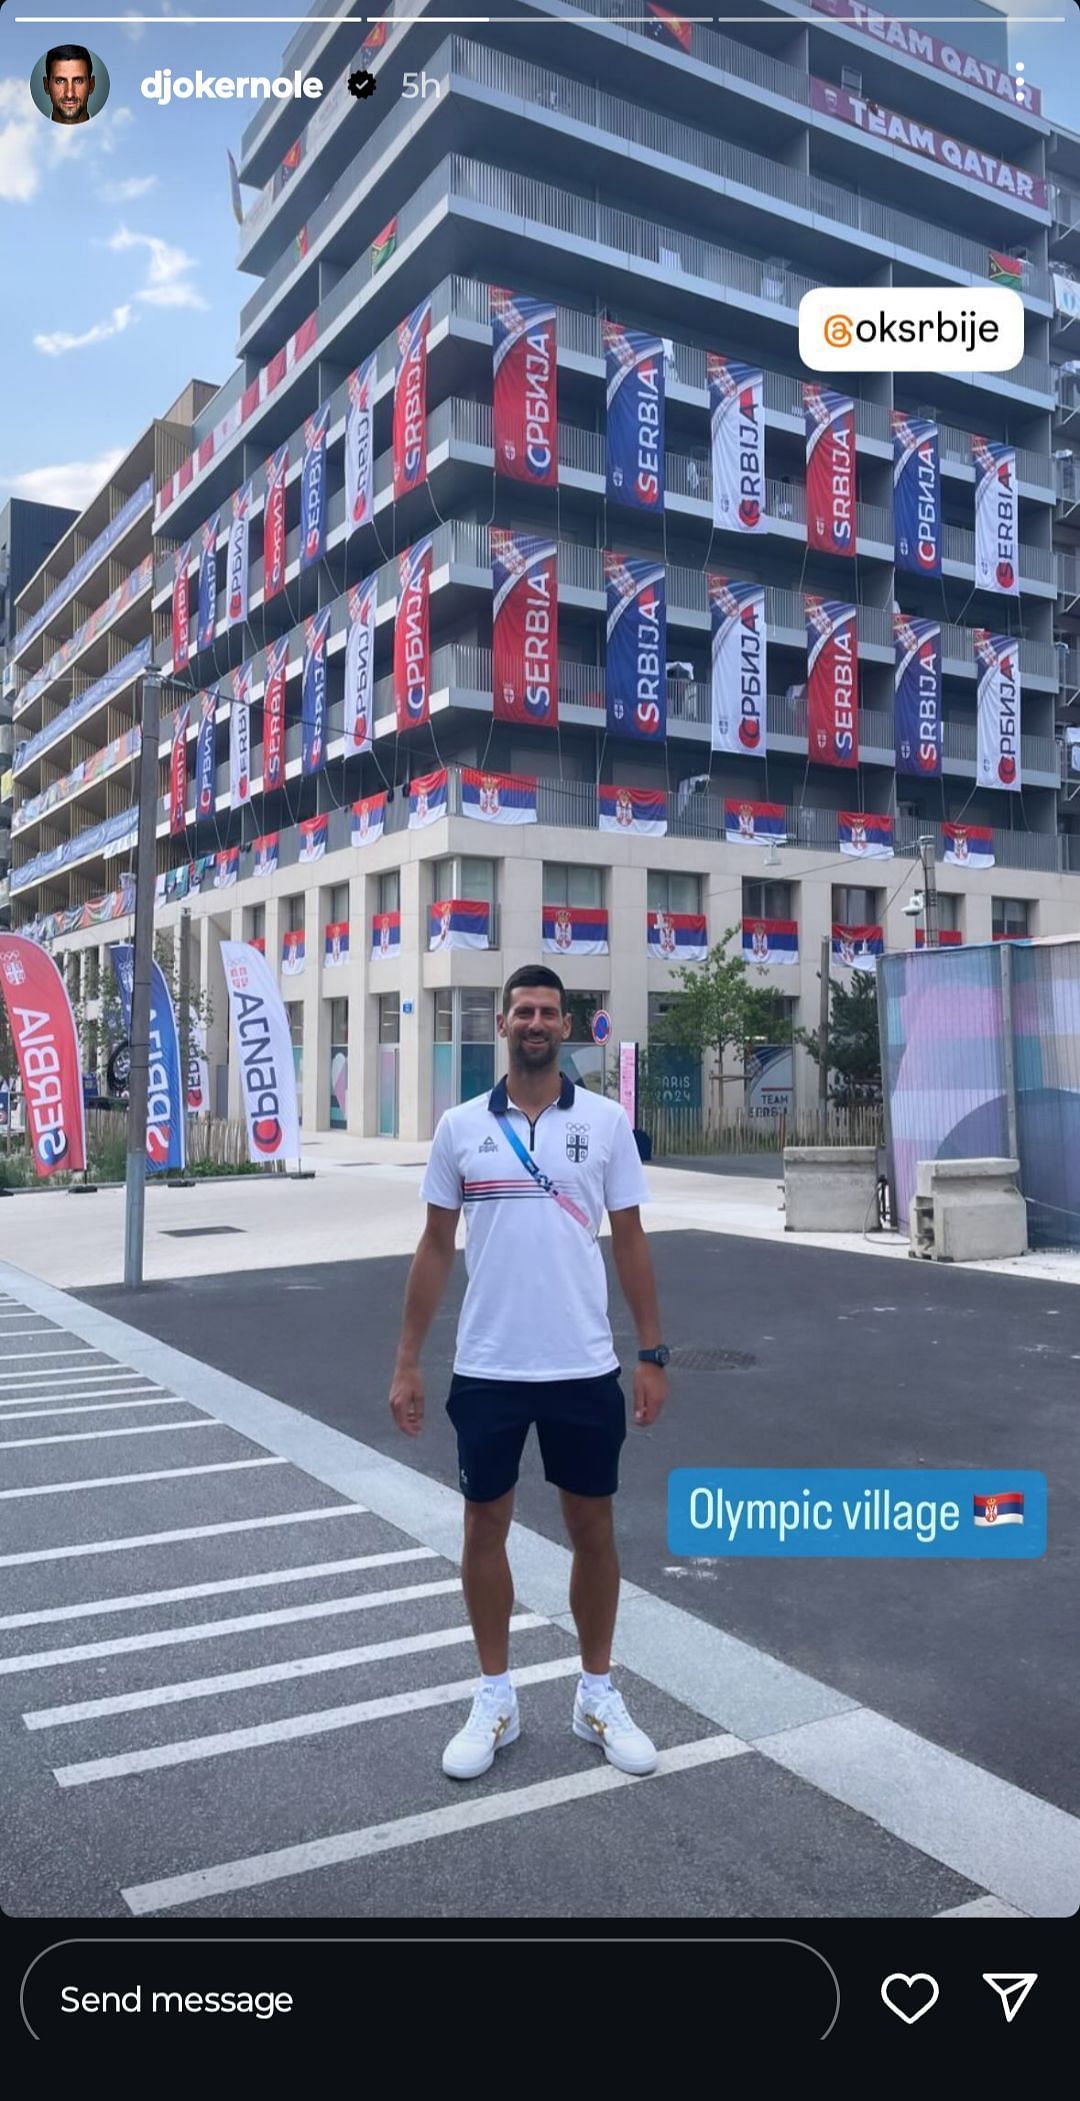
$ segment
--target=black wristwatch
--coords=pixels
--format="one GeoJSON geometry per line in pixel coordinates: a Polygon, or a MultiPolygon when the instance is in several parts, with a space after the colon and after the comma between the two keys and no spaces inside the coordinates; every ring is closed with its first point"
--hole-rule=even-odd
{"type": "Polygon", "coordinates": [[[669,1348],[665,1343],[652,1348],[638,1350],[638,1363],[651,1363],[663,1368],[668,1365],[671,1353],[669,1348]]]}

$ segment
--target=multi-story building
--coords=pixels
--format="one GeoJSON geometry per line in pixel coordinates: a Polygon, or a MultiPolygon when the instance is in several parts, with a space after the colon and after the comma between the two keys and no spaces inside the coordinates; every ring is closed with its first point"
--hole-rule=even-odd
{"type": "Polygon", "coordinates": [[[1058,706],[1072,674],[1056,628],[1056,312],[1051,268],[1074,233],[1052,214],[1047,179],[1065,150],[1031,89],[1015,100],[1000,16],[963,24],[965,55],[924,26],[884,35],[880,17],[833,0],[774,0],[764,21],[620,22],[618,0],[536,0],[513,17],[544,17],[543,37],[502,22],[450,28],[415,3],[400,24],[313,20],[289,44],[282,65],[322,79],[322,99],[264,104],[243,136],[240,178],[258,191],[240,235],[240,266],[259,280],[240,313],[238,370],[196,420],[190,453],[156,500],[153,612],[162,672],[187,685],[189,773],[200,721],[214,719],[213,774],[170,832],[170,723],[162,736],[158,882],[166,924],[185,901],[209,1004],[216,1107],[236,1110],[218,946],[221,936],[257,942],[280,973],[301,1075],[304,1125],[426,1137],[443,1106],[488,1084],[496,1068],[495,996],[510,969],[545,952],[570,988],[576,1071],[596,1074],[588,1016],[608,1007],[617,1039],[647,1043],[675,985],[661,939],[673,922],[704,919],[708,944],[745,923],[751,956],[763,921],[782,928],[761,969],[801,1023],[815,1024],[822,939],[846,968],[850,929],[880,928],[885,946],[911,945],[918,840],[935,843],[942,930],[964,940],[1076,930],[1080,890],[1062,824],[1058,706]],[[796,349],[799,299],[814,284],[965,289],[999,277],[1023,295],[1025,355],[1009,374],[830,373],[827,384],[854,399],[855,537],[841,552],[808,544],[804,372],[796,349]],[[492,529],[554,542],[557,563],[558,723],[500,719],[493,712],[492,529]],[[551,305],[557,342],[557,483],[530,488],[494,454],[491,286],[551,305]],[[625,737],[605,706],[606,551],[650,565],[666,582],[666,740],[625,737]],[[660,339],[666,402],[664,504],[632,509],[606,481],[605,321],[660,339]],[[764,752],[713,751],[708,572],[762,586],[769,647],[764,752]],[[713,522],[707,354],[743,361],[764,374],[765,529],[713,522]],[[856,606],[859,768],[826,765],[808,740],[806,594],[856,606]],[[941,773],[924,780],[896,767],[893,609],[941,623],[941,773]],[[941,474],[941,575],[923,578],[895,566],[892,412],[937,423],[941,474]],[[1016,638],[1023,687],[1019,793],[976,778],[976,629],[1016,638]],[[1020,597],[985,589],[975,568],[973,438],[1015,447],[1020,597]],[[400,555],[431,537],[429,717],[414,728],[396,704],[393,659],[400,555]],[[343,733],[349,589],[375,576],[373,748],[357,753],[343,733]],[[391,448],[399,327],[429,301],[424,422],[395,501],[391,448]],[[374,357],[374,502],[360,524],[345,519],[348,378],[374,357]],[[306,623],[325,614],[326,739],[305,765],[300,702],[306,623]],[[536,823],[477,823],[467,771],[536,780],[536,823]],[[306,425],[325,418],[326,545],[301,543],[300,498],[306,425]],[[282,785],[266,789],[261,725],[269,650],[287,664],[282,785]],[[603,786],[662,791],[662,834],[598,828],[603,786]],[[253,703],[248,801],[231,808],[228,727],[234,691],[253,703]],[[840,812],[891,819],[892,859],[840,853],[840,812]],[[286,446],[284,564],[267,588],[268,474],[286,446]],[[943,859],[946,823],[988,828],[995,865],[978,869],[943,859]],[[782,844],[746,846],[726,803],[775,805],[782,844]],[[407,784],[447,770],[446,809],[410,827],[407,784]],[[385,826],[375,843],[352,842],[351,805],[386,790],[385,826]],[[174,665],[171,610],[178,576],[188,597],[190,663],[174,665]],[[226,567],[235,507],[247,524],[246,601],[226,567]],[[204,546],[213,553],[213,613],[202,636],[194,615],[204,546]],[[437,906],[456,901],[456,924],[481,929],[469,946],[446,946],[437,906]],[[376,94],[354,102],[344,82],[361,64],[376,75],[376,94]],[[585,949],[545,948],[575,916],[585,949]],[[327,818],[321,852],[307,819],[327,818]]]}
{"type": "Polygon", "coordinates": [[[1055,632],[1059,651],[1063,778],[1062,823],[1069,865],[1080,868],[1080,765],[1080,656],[1080,135],[1056,131],[1048,147],[1048,165],[1052,178],[1052,219],[1048,239],[1054,307],[1050,349],[1054,364],[1055,400],[1052,441],[1058,499],[1054,538],[1058,602],[1055,632]]]}
{"type": "Polygon", "coordinates": [[[17,497],[9,499],[0,510],[0,927],[9,924],[8,870],[14,783],[11,769],[14,741],[10,691],[5,693],[3,675],[15,629],[15,602],[25,585],[46,560],[50,550],[78,514],[58,506],[17,497]]]}

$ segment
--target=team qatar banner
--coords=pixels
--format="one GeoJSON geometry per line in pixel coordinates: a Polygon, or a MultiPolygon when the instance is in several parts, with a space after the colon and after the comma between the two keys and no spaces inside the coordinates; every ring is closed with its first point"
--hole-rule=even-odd
{"type": "Polygon", "coordinates": [[[671,964],[683,964],[706,960],[708,952],[706,920],[704,915],[678,914],[659,911],[647,913],[647,948],[649,954],[671,964]]]}
{"type": "MultiPolygon", "coordinates": [[[[171,992],[159,964],[152,960],[151,967],[146,1140],[147,1169],[152,1172],[182,1171],[186,1165],[184,1093],[179,1036],[171,992]]],[[[121,1003],[126,1034],[131,1037],[134,966],[134,950],[132,944],[116,944],[110,952],[121,1003]]]]}
{"type": "Polygon", "coordinates": [[[223,889],[234,886],[238,882],[240,849],[237,845],[220,851],[214,856],[215,870],[213,884],[215,888],[223,889]]]}
{"type": "Polygon", "coordinates": [[[831,933],[832,960],[842,967],[873,970],[884,951],[883,932],[881,925],[844,925],[833,923],[831,933]]]}
{"type": "Polygon", "coordinates": [[[939,778],[942,771],[942,664],[941,631],[939,622],[894,613],[895,663],[895,712],[896,772],[924,778],[939,778]]]}
{"type": "Polygon", "coordinates": [[[667,832],[667,795],[663,789],[631,787],[600,783],[598,787],[598,829],[629,834],[664,836],[667,832]]]}
{"type": "Polygon", "coordinates": [[[857,608],[853,605],[808,594],[805,599],[808,663],[808,755],[813,762],[854,769],[859,763],[858,714],[857,608]]]}
{"type": "Polygon", "coordinates": [[[200,537],[197,618],[197,648],[202,650],[211,646],[215,636],[217,587],[216,576],[216,545],[221,512],[216,512],[203,526],[200,537]]]}
{"type": "Polygon", "coordinates": [[[395,503],[422,483],[427,477],[426,407],[427,348],[431,314],[431,299],[421,303],[399,326],[393,413],[393,496],[395,503]]]}
{"type": "Polygon", "coordinates": [[[401,554],[398,564],[399,584],[394,633],[394,685],[396,728],[401,731],[427,723],[430,715],[430,584],[433,556],[432,539],[428,537],[401,554]]]}
{"type": "Polygon", "coordinates": [[[603,556],[607,603],[606,656],[606,724],[609,735],[630,737],[645,744],[660,745],[666,741],[667,719],[665,568],[650,558],[622,557],[606,551],[603,556]]]}
{"type": "Polygon", "coordinates": [[[58,1172],[80,1172],[86,1167],[85,1119],[80,1048],[71,1003],[59,969],[43,947],[23,936],[0,931],[0,987],[21,1078],[27,1132],[36,1175],[44,1179],[58,1172]]]}
{"type": "Polygon", "coordinates": [[[838,814],[838,841],[841,854],[864,859],[894,858],[894,825],[891,815],[840,810],[838,814]]]}
{"type": "Polygon", "coordinates": [[[233,1033],[239,1062],[240,1088],[247,1124],[250,1157],[256,1162],[301,1157],[295,1072],[289,1023],[281,996],[265,958],[245,943],[222,941],[221,955],[229,997],[233,1033]]]}
{"type": "Polygon", "coordinates": [[[558,723],[558,676],[557,553],[555,540],[492,528],[489,535],[493,574],[493,638],[492,661],[493,714],[494,720],[554,728],[558,723]]]}
{"type": "Polygon", "coordinates": [[[495,472],[537,486],[555,486],[558,478],[557,435],[557,356],[556,311],[554,303],[492,286],[489,293],[493,343],[493,433],[495,472]]]}
{"type": "Polygon", "coordinates": [[[609,953],[607,909],[557,905],[544,905],[542,912],[542,950],[552,953],[594,955],[609,953]]]}
{"type": "Polygon", "coordinates": [[[324,964],[325,968],[343,967],[348,962],[350,950],[350,930],[348,922],[327,923],[324,932],[324,964]]]}
{"type": "Polygon", "coordinates": [[[263,791],[271,792],[281,788],[284,782],[286,681],[289,641],[286,635],[273,642],[266,654],[264,673],[263,719],[263,791]]]}
{"type": "Polygon", "coordinates": [[[784,920],[744,918],[742,924],[742,952],[744,961],[759,967],[796,965],[800,959],[797,922],[784,920]]]}
{"type": "Polygon", "coordinates": [[[756,534],[767,530],[765,461],[764,378],[762,369],[712,352],[706,354],[710,413],[713,522],[717,527],[756,534]]]}
{"type": "Polygon", "coordinates": [[[898,571],[931,577],[942,576],[943,519],[942,515],[939,429],[935,422],[893,411],[891,415],[893,442],[894,535],[895,565],[898,571]]]}
{"type": "Polygon", "coordinates": [[[360,584],[349,589],[347,596],[347,630],[344,672],[344,734],[347,748],[355,754],[371,751],[373,732],[375,627],[377,608],[377,575],[372,574],[360,584]]]}
{"type": "Polygon", "coordinates": [[[764,587],[756,583],[735,581],[708,573],[706,580],[711,624],[711,750],[740,755],[763,756],[768,748],[765,705],[767,648],[764,587]]]}
{"type": "Polygon", "coordinates": [[[400,954],[401,938],[400,911],[372,915],[372,936],[371,959],[388,958],[400,954]]]}
{"type": "Polygon", "coordinates": [[[461,771],[461,815],[481,821],[505,825],[531,824],[537,822],[537,782],[535,778],[493,773],[463,767],[461,771]]]}
{"type": "Polygon", "coordinates": [[[280,834],[275,832],[257,837],[253,842],[253,874],[257,876],[268,876],[276,872],[279,865],[280,845],[280,834]]]}
{"type": "Polygon", "coordinates": [[[302,673],[302,775],[309,776],[325,765],[327,733],[327,647],[332,609],[328,607],[306,621],[302,673]]]}
{"type": "Polygon", "coordinates": [[[665,394],[663,340],[605,319],[602,323],[602,338],[605,356],[607,417],[606,438],[607,473],[606,490],[609,501],[657,515],[664,508],[665,442],[665,394]]]}
{"type": "Polygon", "coordinates": [[[1022,786],[1020,750],[1021,692],[1018,643],[1012,638],[978,628],[972,631],[977,667],[977,782],[1016,793],[1022,786]]]}
{"type": "Polygon", "coordinates": [[[308,863],[316,861],[325,856],[328,838],[328,813],[323,812],[301,821],[298,827],[300,838],[299,861],[308,863]]]}
{"type": "Polygon", "coordinates": [[[382,837],[384,832],[387,791],[383,790],[355,802],[352,807],[351,843],[355,849],[375,843],[382,837]]]}
{"type": "Polygon", "coordinates": [[[934,36],[923,24],[928,17],[895,18],[862,0],[811,0],[811,6],[884,46],[889,47],[952,80],[964,82],[1008,103],[1022,103],[1033,115],[1042,113],[1041,89],[1015,77],[999,63],[972,54],[934,36]]]}
{"type": "Polygon", "coordinates": [[[281,971],[283,976],[299,975],[305,967],[306,955],[306,938],[304,928],[284,931],[281,964],[281,971]]]}
{"type": "MultiPolygon", "coordinates": [[[[1018,201],[1044,211],[1049,200],[1046,180],[965,139],[941,132],[931,125],[819,79],[810,78],[810,107],[861,132],[865,136],[922,157],[965,178],[964,186],[970,190],[974,184],[1004,196],[1007,201],[1018,201]]],[[[898,181],[904,182],[902,161],[897,170],[898,181]]]]}
{"type": "Polygon", "coordinates": [[[173,562],[172,602],[171,606],[172,622],[171,644],[172,652],[172,667],[174,672],[186,669],[190,662],[190,618],[188,573],[192,544],[189,540],[175,552],[173,562]]]}
{"type": "Polygon", "coordinates": [[[186,702],[176,712],[173,721],[170,764],[169,822],[170,836],[181,836],[186,828],[187,760],[187,735],[190,713],[190,704],[186,702]]]}
{"type": "Polygon", "coordinates": [[[487,949],[490,945],[490,906],[485,900],[438,900],[429,908],[429,951],[454,948],[487,949]]]}
{"type": "Polygon", "coordinates": [[[216,721],[218,690],[216,685],[200,695],[200,713],[196,749],[195,778],[195,808],[197,820],[204,820],[213,815],[216,805],[216,721]]]}
{"type": "Polygon", "coordinates": [[[731,844],[758,845],[777,845],[787,843],[785,807],[781,804],[727,799],[724,804],[725,818],[725,842],[731,844]]]}
{"type": "Polygon", "coordinates": [[[942,826],[944,860],[952,865],[980,869],[992,868],[996,861],[993,827],[947,821],[942,826]]]}
{"type": "Polygon", "coordinates": [[[346,540],[358,528],[371,522],[374,509],[374,433],[373,429],[374,399],[377,375],[377,354],[373,352],[348,378],[345,436],[346,518],[346,540]]]}
{"type": "Polygon", "coordinates": [[[853,399],[817,383],[803,383],[806,442],[806,507],[807,547],[812,550],[853,557],[856,550],[856,449],[853,399]]]}
{"type": "Polygon", "coordinates": [[[237,667],[233,675],[233,688],[229,711],[230,743],[230,808],[237,808],[249,803],[251,798],[251,753],[250,708],[251,670],[250,662],[237,667]]]}
{"type": "Polygon", "coordinates": [[[300,502],[300,569],[304,571],[320,562],[326,551],[327,483],[327,441],[331,411],[328,403],[319,407],[314,416],[305,420],[300,502]]]}
{"type": "Polygon", "coordinates": [[[289,464],[289,446],[287,441],[275,451],[266,463],[263,584],[264,603],[268,602],[282,590],[285,581],[287,550],[286,519],[286,486],[289,464]]]}
{"type": "Polygon", "coordinates": [[[226,627],[230,628],[247,620],[249,605],[249,546],[253,485],[250,480],[243,488],[234,492],[227,552],[226,579],[226,627]]]}
{"type": "Polygon", "coordinates": [[[975,586],[1009,596],[1020,596],[1018,528],[1019,524],[1016,452],[1013,446],[972,436],[972,452],[975,476],[975,586]]]}
{"type": "Polygon", "coordinates": [[[447,816],[448,781],[447,770],[443,768],[412,780],[409,787],[409,809],[408,829],[424,828],[447,816]]]}

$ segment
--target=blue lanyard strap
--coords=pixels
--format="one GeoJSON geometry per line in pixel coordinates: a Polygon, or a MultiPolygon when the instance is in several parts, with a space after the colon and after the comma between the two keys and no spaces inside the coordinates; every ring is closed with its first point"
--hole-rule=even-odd
{"type": "Polygon", "coordinates": [[[556,1202],[592,1234],[592,1225],[586,1213],[568,1197],[558,1191],[550,1177],[543,1172],[512,1125],[507,1114],[501,1114],[496,1119],[513,1151],[541,1190],[553,1196],[556,1202]]]}

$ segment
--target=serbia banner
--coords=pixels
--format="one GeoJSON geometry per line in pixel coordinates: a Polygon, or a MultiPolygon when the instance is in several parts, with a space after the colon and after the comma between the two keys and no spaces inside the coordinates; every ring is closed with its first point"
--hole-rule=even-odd
{"type": "Polygon", "coordinates": [[[374,843],[383,836],[387,794],[385,789],[352,804],[351,843],[355,849],[374,843]]]}
{"type": "MultiPolygon", "coordinates": [[[[182,1171],[185,1166],[185,1097],[182,1079],[180,1044],[175,1012],[168,984],[156,960],[151,963],[148,1093],[146,1136],[147,1168],[152,1171],[182,1171]]],[[[117,944],[110,951],[120,997],[126,1034],[131,1036],[134,950],[130,944],[117,944]]]]}
{"type": "Polygon", "coordinates": [[[816,383],[803,383],[806,442],[806,512],[808,549],[853,557],[856,550],[856,460],[854,406],[852,399],[816,383]]]}
{"type": "Polygon", "coordinates": [[[203,526],[200,538],[197,621],[197,648],[201,650],[212,646],[216,625],[216,545],[220,514],[216,512],[203,526]]]}
{"type": "Polygon", "coordinates": [[[843,967],[875,970],[877,961],[884,951],[883,932],[880,925],[858,925],[846,926],[833,923],[831,945],[833,961],[843,967]]]}
{"type": "Polygon", "coordinates": [[[325,968],[344,967],[349,958],[350,944],[350,930],[348,922],[336,922],[326,924],[324,938],[324,964],[325,968]]]}
{"type": "Polygon", "coordinates": [[[858,765],[858,676],[856,606],[807,594],[805,601],[808,660],[808,757],[815,762],[852,769],[858,765]]]}
{"type": "Polygon", "coordinates": [[[328,607],[305,622],[305,634],[302,677],[302,775],[309,776],[325,765],[327,732],[327,664],[326,651],[332,609],[328,607]]]}
{"type": "Polygon", "coordinates": [[[938,427],[935,422],[893,411],[891,417],[893,439],[894,537],[895,565],[898,571],[931,577],[941,577],[943,530],[938,427]]]}
{"type": "Polygon", "coordinates": [[[248,590],[249,541],[253,486],[250,480],[242,489],[235,492],[232,501],[232,515],[228,542],[226,576],[227,629],[248,619],[248,590]]]}
{"type": "Polygon", "coordinates": [[[403,553],[398,562],[399,584],[394,633],[394,684],[396,727],[400,731],[427,724],[430,714],[430,581],[433,555],[432,540],[428,537],[403,553]]]}
{"type": "Polygon", "coordinates": [[[427,478],[426,433],[426,384],[428,335],[431,315],[431,301],[426,299],[397,329],[398,346],[393,411],[393,499],[395,503],[427,478]]]}
{"type": "Polygon", "coordinates": [[[537,822],[537,783],[535,778],[492,773],[464,767],[461,771],[461,815],[486,822],[507,825],[531,824],[537,822]]]}
{"type": "Polygon", "coordinates": [[[767,649],[764,587],[755,583],[734,581],[710,574],[706,578],[711,624],[711,660],[712,750],[741,755],[763,756],[768,748],[765,710],[767,649]]]}
{"type": "Polygon", "coordinates": [[[490,905],[484,900],[442,900],[432,904],[429,910],[429,951],[453,948],[487,949],[489,945],[490,905]]]}
{"type": "Polygon", "coordinates": [[[785,810],[783,804],[734,800],[726,800],[724,805],[725,817],[725,842],[752,845],[785,844],[787,839],[785,810]]]}
{"type": "Polygon", "coordinates": [[[621,786],[613,784],[598,784],[598,828],[607,831],[663,837],[667,832],[667,796],[665,790],[621,786]]]}
{"type": "Polygon", "coordinates": [[[280,836],[278,832],[258,836],[253,842],[254,861],[253,866],[253,874],[257,876],[268,876],[276,872],[279,864],[280,836]]]}
{"type": "Polygon", "coordinates": [[[272,644],[266,655],[264,671],[263,726],[263,792],[271,792],[281,788],[284,783],[286,676],[289,642],[288,636],[283,636],[272,644]]]}
{"type": "Polygon", "coordinates": [[[304,969],[306,958],[306,938],[304,928],[284,931],[281,964],[282,975],[299,975],[304,969]]]}
{"type": "Polygon", "coordinates": [[[355,754],[371,751],[373,727],[375,626],[377,606],[377,581],[374,573],[358,586],[350,588],[347,595],[347,632],[344,674],[344,732],[347,748],[355,754]]]}
{"type": "Polygon", "coordinates": [[[542,947],[545,951],[563,954],[595,955],[608,953],[608,914],[606,909],[556,905],[542,907],[542,947]]]}
{"type": "Polygon", "coordinates": [[[190,660],[190,617],[188,571],[191,553],[191,542],[187,541],[174,555],[172,597],[172,667],[174,672],[188,668],[190,660]]]}
{"type": "Polygon", "coordinates": [[[186,828],[187,758],[187,734],[190,712],[190,704],[186,702],[177,710],[173,723],[170,765],[170,836],[182,835],[186,828]]]}
{"type": "Polygon", "coordinates": [[[409,787],[409,812],[408,829],[420,829],[437,822],[447,814],[447,770],[443,768],[412,780],[409,787]]]}
{"type": "Polygon", "coordinates": [[[251,762],[250,705],[251,665],[247,663],[238,667],[233,676],[233,689],[229,712],[230,738],[230,807],[237,808],[249,803],[251,798],[251,762]]]}
{"type": "Polygon", "coordinates": [[[330,416],[330,404],[324,404],[305,422],[300,503],[300,567],[302,572],[322,561],[326,550],[327,477],[326,450],[330,416]]]}
{"type": "Polygon", "coordinates": [[[557,358],[556,313],[554,303],[491,286],[490,299],[493,345],[493,432],[495,472],[535,486],[555,486],[558,478],[557,439],[557,358]]]}
{"type": "Polygon", "coordinates": [[[744,532],[759,533],[767,530],[764,431],[763,373],[761,369],[715,353],[706,354],[710,412],[713,521],[717,527],[744,532]]]}
{"type": "Polygon", "coordinates": [[[238,881],[240,849],[238,845],[220,851],[214,856],[215,864],[214,887],[221,889],[234,886],[238,881]]]}
{"type": "Polygon", "coordinates": [[[706,960],[708,951],[705,915],[676,914],[659,911],[647,913],[647,945],[649,954],[671,964],[682,964],[706,960]]]}
{"type": "Polygon", "coordinates": [[[977,665],[977,782],[1016,793],[1021,788],[1020,735],[1021,696],[1018,645],[1015,639],[978,628],[972,631],[977,665]]]}
{"type": "Polygon", "coordinates": [[[664,349],[661,339],[606,320],[601,325],[606,364],[607,435],[607,500],[655,514],[664,509],[665,431],[664,349]]]}
{"type": "Polygon", "coordinates": [[[348,378],[345,439],[346,513],[346,539],[359,527],[371,522],[374,508],[373,468],[374,460],[373,414],[377,369],[377,354],[373,352],[348,378]]]}
{"type": "Polygon", "coordinates": [[[401,938],[400,911],[373,915],[372,922],[372,960],[394,956],[400,953],[401,938]]]}
{"type": "Polygon", "coordinates": [[[214,687],[200,695],[200,715],[197,739],[195,774],[195,807],[197,820],[204,820],[213,815],[216,805],[216,780],[215,751],[218,688],[214,687]]]}
{"type": "Polygon", "coordinates": [[[526,723],[550,728],[558,725],[557,553],[555,540],[492,528],[489,535],[493,572],[493,647],[492,662],[493,716],[496,721],[526,723]]]}
{"type": "Polygon", "coordinates": [[[606,661],[606,721],[608,733],[656,745],[666,742],[667,725],[665,567],[648,558],[621,557],[607,552],[603,556],[607,598],[606,661]]]}
{"type": "Polygon", "coordinates": [[[266,488],[265,493],[263,586],[264,604],[276,596],[284,588],[286,566],[286,485],[289,463],[289,445],[285,442],[266,463],[266,488]]]}
{"type": "Polygon", "coordinates": [[[975,586],[1009,596],[1019,596],[1018,502],[1016,452],[1012,446],[972,436],[972,450],[975,475],[975,586]]]}
{"type": "Polygon", "coordinates": [[[298,857],[298,861],[310,863],[323,858],[326,852],[328,835],[328,813],[323,812],[301,821],[298,827],[301,842],[298,857]]]}
{"type": "Polygon", "coordinates": [[[233,1032],[239,1063],[240,1091],[247,1122],[250,1158],[256,1162],[301,1157],[294,1062],[289,1024],[281,996],[265,958],[243,942],[221,942],[221,955],[229,997],[233,1032]]]}
{"type": "Polygon", "coordinates": [[[984,869],[993,868],[996,859],[992,826],[987,826],[945,822],[942,827],[944,847],[943,857],[946,862],[956,866],[984,869]]]}
{"type": "Polygon", "coordinates": [[[895,659],[895,722],[896,772],[926,778],[939,778],[942,771],[942,665],[941,630],[939,622],[894,613],[895,659]]]}
{"type": "Polygon", "coordinates": [[[882,814],[840,811],[838,815],[838,841],[841,854],[864,859],[894,858],[894,830],[892,816],[882,814]]]}
{"type": "Polygon", "coordinates": [[[85,1118],[79,1043],[70,999],[57,965],[40,945],[22,936],[0,931],[0,986],[21,1077],[27,1132],[36,1175],[41,1179],[59,1172],[80,1172],[86,1167],[85,1118]]]}
{"type": "Polygon", "coordinates": [[[757,967],[798,965],[799,959],[798,927],[795,921],[744,918],[742,924],[742,952],[744,961],[757,967]]]}

